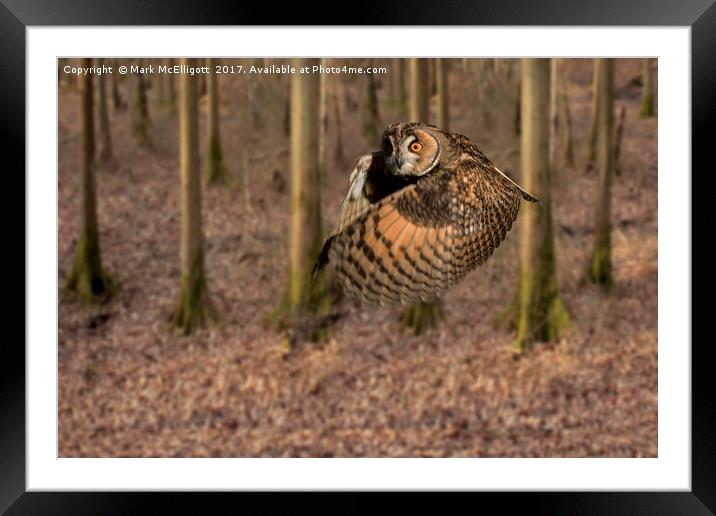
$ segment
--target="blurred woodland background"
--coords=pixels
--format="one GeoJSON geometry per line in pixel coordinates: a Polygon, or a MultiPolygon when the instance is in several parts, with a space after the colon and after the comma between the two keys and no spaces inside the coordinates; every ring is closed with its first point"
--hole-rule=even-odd
{"type": "Polygon", "coordinates": [[[59,454],[63,457],[458,457],[657,457],[657,182],[656,59],[322,59],[323,66],[377,67],[375,74],[214,73],[216,67],[313,66],[317,59],[60,59],[59,64],[59,454]],[[367,309],[330,286],[317,292],[306,281],[323,238],[337,217],[356,158],[379,148],[383,128],[397,121],[424,121],[470,137],[493,163],[546,202],[544,206],[522,207],[515,227],[492,257],[434,305],[367,309]],[[209,74],[160,74],[158,65],[210,66],[209,74]],[[104,66],[113,66],[113,74],[65,74],[64,66],[104,66]],[[154,72],[118,74],[118,65],[154,66],[154,72]]]}

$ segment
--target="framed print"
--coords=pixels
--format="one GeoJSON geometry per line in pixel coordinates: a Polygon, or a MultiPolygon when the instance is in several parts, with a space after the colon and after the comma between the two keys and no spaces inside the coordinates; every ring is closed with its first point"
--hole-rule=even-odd
{"type": "MultiPolygon", "coordinates": [[[[538,506],[543,513],[671,513],[708,514],[714,507],[713,397],[707,383],[705,350],[691,335],[691,167],[705,157],[712,126],[715,6],[705,1],[681,5],[624,3],[579,7],[563,1],[544,9],[512,2],[440,11],[421,1],[408,21],[392,6],[382,6],[381,25],[337,26],[263,11],[179,3],[170,10],[77,3],[6,3],[1,12],[6,72],[3,107],[9,156],[25,147],[26,348],[17,348],[3,386],[2,509],[14,515],[77,506],[134,511],[144,491],[358,490],[527,491],[505,503],[538,506]],[[266,17],[284,25],[258,26],[266,17]]],[[[371,500],[354,497],[349,509],[358,512],[371,500]]]]}

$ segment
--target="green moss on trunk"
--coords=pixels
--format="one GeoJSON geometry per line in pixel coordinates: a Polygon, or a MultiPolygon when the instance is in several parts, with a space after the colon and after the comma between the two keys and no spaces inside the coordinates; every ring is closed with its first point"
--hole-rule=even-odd
{"type": "Polygon", "coordinates": [[[226,171],[220,141],[218,137],[213,137],[208,140],[205,164],[204,165],[204,177],[207,185],[221,183],[225,182],[226,178],[226,171]]]}
{"type": "MultiPolygon", "coordinates": [[[[291,218],[288,249],[287,290],[284,298],[268,318],[276,327],[287,330],[289,342],[293,345],[302,341],[319,339],[326,321],[331,319],[326,315],[330,310],[330,299],[325,277],[311,283],[310,275],[323,243],[320,192],[321,177],[320,156],[320,115],[318,107],[321,101],[321,85],[319,76],[294,75],[291,79],[290,123],[291,147],[291,218]]],[[[313,59],[294,59],[296,68],[319,63],[313,59]]]]}
{"type": "Polygon", "coordinates": [[[112,279],[104,270],[101,263],[98,235],[94,231],[83,237],[78,243],[73,267],[64,288],[64,293],[71,297],[75,297],[84,303],[91,304],[107,301],[115,291],[116,287],[115,283],[112,279]]]}
{"type": "Polygon", "coordinates": [[[554,259],[553,250],[549,250],[543,258],[537,262],[537,268],[530,274],[520,272],[520,286],[518,302],[520,307],[516,322],[517,334],[514,343],[514,352],[521,353],[529,350],[532,342],[546,342],[558,339],[569,326],[569,317],[560,297],[554,271],[554,259]]]}
{"type": "Polygon", "coordinates": [[[207,322],[218,322],[218,314],[214,308],[207,291],[207,284],[203,264],[203,251],[199,251],[196,256],[189,272],[182,274],[179,298],[171,319],[171,324],[181,330],[183,334],[187,335],[197,328],[205,326],[207,322]]]}
{"type": "Polygon", "coordinates": [[[640,110],[640,116],[646,118],[655,116],[654,92],[653,77],[653,73],[651,65],[651,59],[643,59],[643,89],[640,110]]]}
{"type": "Polygon", "coordinates": [[[540,301],[530,301],[530,308],[521,312],[517,327],[517,335],[513,344],[515,352],[519,354],[528,351],[534,342],[547,342],[557,340],[569,327],[570,321],[568,313],[557,291],[551,291],[540,301]]]}
{"type": "Polygon", "coordinates": [[[599,238],[599,242],[594,247],[586,272],[586,277],[590,282],[603,287],[607,290],[611,290],[614,284],[612,272],[611,255],[611,245],[609,232],[607,232],[599,238]]]}
{"type": "Polygon", "coordinates": [[[551,191],[554,174],[550,150],[550,129],[551,117],[555,111],[555,98],[552,94],[552,80],[554,68],[548,59],[523,59],[522,64],[522,152],[521,156],[523,180],[526,188],[541,194],[543,206],[524,205],[520,231],[520,259],[518,272],[517,317],[513,318],[512,306],[508,307],[505,317],[510,325],[515,320],[517,332],[513,345],[515,353],[527,352],[533,343],[557,340],[569,326],[569,317],[559,294],[551,200],[551,191]]]}
{"type": "Polygon", "coordinates": [[[554,236],[551,221],[551,211],[550,206],[544,206],[545,216],[550,221],[541,250],[541,254],[535,262],[533,271],[529,272],[520,267],[519,278],[518,296],[516,302],[518,306],[516,321],[517,334],[514,343],[514,351],[519,354],[528,351],[533,342],[545,342],[557,340],[569,328],[569,316],[560,297],[556,274],[556,260],[554,248],[554,236]]]}
{"type": "Polygon", "coordinates": [[[640,116],[646,118],[655,116],[654,102],[653,95],[650,93],[646,93],[643,97],[641,103],[640,112],[640,116]]]}
{"type": "MultiPolygon", "coordinates": [[[[102,268],[97,221],[95,184],[94,179],[95,144],[94,131],[93,90],[92,75],[81,76],[81,152],[81,210],[80,215],[81,231],[76,250],[75,261],[64,289],[65,293],[77,296],[82,302],[91,303],[108,299],[114,289],[114,284],[102,268]]],[[[92,59],[82,59],[83,66],[92,66],[92,59]]]]}
{"type": "Polygon", "coordinates": [[[511,302],[506,305],[498,314],[495,319],[496,326],[504,331],[509,332],[516,330],[519,317],[519,291],[513,298],[511,302]]]}
{"type": "Polygon", "coordinates": [[[401,328],[411,331],[414,335],[420,335],[437,326],[439,320],[443,318],[443,311],[442,304],[439,300],[434,302],[419,302],[409,306],[405,307],[399,321],[401,328]]]}
{"type": "Polygon", "coordinates": [[[598,182],[596,210],[595,216],[596,224],[593,243],[592,254],[588,263],[586,274],[589,281],[610,289],[613,283],[611,260],[611,186],[614,169],[614,119],[613,106],[614,84],[614,67],[612,61],[604,59],[599,59],[600,75],[603,80],[599,82],[600,100],[598,142],[598,169],[599,173],[598,182]]]}

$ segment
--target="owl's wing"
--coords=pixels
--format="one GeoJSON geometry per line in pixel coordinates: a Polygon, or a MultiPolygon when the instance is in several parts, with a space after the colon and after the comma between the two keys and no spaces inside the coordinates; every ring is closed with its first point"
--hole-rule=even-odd
{"type": "Polygon", "coordinates": [[[325,261],[333,263],[338,279],[349,294],[371,304],[399,303],[404,304],[435,299],[487,258],[504,238],[519,211],[520,193],[502,181],[495,181],[476,190],[458,193],[445,184],[439,187],[419,183],[407,186],[371,205],[342,230],[327,241],[322,252],[325,261]]]}
{"type": "Polygon", "coordinates": [[[360,157],[349,177],[349,190],[341,205],[341,210],[339,218],[331,234],[339,233],[342,230],[370,207],[370,203],[367,190],[369,183],[369,175],[375,174],[375,169],[384,165],[381,153],[374,153],[360,157]]]}

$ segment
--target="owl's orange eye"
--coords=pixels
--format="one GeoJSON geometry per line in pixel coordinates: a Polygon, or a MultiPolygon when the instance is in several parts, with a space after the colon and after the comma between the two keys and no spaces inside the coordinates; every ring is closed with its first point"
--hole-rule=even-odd
{"type": "Polygon", "coordinates": [[[418,142],[415,142],[410,145],[410,149],[414,152],[419,152],[421,149],[422,151],[423,146],[422,144],[418,142]]]}

